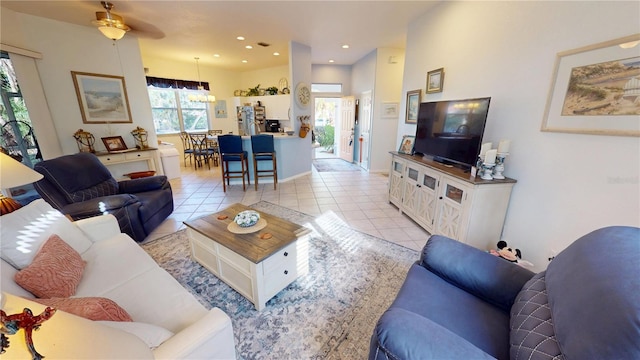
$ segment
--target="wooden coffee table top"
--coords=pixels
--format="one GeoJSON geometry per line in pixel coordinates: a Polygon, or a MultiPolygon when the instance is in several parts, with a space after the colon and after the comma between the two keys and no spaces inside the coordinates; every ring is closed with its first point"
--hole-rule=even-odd
{"type": "Polygon", "coordinates": [[[241,204],[236,203],[221,211],[210,215],[206,215],[192,220],[184,221],[185,225],[194,230],[224,246],[236,253],[257,264],[294,241],[299,237],[309,232],[309,229],[272,215],[259,211],[261,218],[267,220],[267,226],[257,232],[246,234],[235,234],[226,229],[228,225],[239,212],[246,210],[255,210],[241,204]],[[271,238],[262,238],[265,234],[272,234],[271,238]],[[227,219],[219,220],[219,216],[227,216],[227,219]]]}

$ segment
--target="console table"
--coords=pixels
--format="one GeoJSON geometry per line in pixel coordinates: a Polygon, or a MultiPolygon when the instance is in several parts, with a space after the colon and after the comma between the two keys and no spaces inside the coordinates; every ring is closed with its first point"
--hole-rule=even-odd
{"type": "Polygon", "coordinates": [[[422,157],[391,152],[392,160],[389,175],[389,202],[395,204],[398,208],[431,234],[444,235],[483,250],[494,248],[501,237],[511,192],[516,180],[509,178],[502,180],[483,180],[478,177],[471,177],[469,173],[422,157]]]}
{"type": "Polygon", "coordinates": [[[131,151],[119,152],[96,152],[95,154],[98,158],[111,172],[114,178],[119,179],[125,178],[124,174],[129,172],[151,170],[156,171],[156,175],[162,175],[164,174],[161,166],[159,166],[158,155],[158,149],[154,148],[147,148],[145,149],[136,149],[131,151]],[[143,167],[140,167],[140,164],[136,164],[129,166],[113,166],[116,165],[127,164],[129,163],[143,163],[143,167]]]}

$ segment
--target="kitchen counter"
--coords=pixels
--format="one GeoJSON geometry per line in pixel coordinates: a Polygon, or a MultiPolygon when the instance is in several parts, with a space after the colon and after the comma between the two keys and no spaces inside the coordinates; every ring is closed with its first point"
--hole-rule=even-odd
{"type": "MultiPolygon", "coordinates": [[[[274,147],[276,154],[278,173],[278,182],[284,182],[311,173],[312,157],[311,134],[305,138],[301,138],[296,134],[289,136],[285,134],[274,133],[274,147]]],[[[249,173],[252,185],[254,181],[253,157],[250,136],[242,136],[243,144],[243,149],[248,152],[249,158],[249,173]]],[[[259,161],[258,165],[260,169],[270,169],[272,165],[270,161],[259,161]]],[[[240,169],[240,163],[231,161],[230,166],[231,171],[240,169]]],[[[273,183],[273,179],[266,177],[259,180],[259,184],[273,183]]],[[[232,184],[242,183],[241,179],[231,179],[232,184]]]]}

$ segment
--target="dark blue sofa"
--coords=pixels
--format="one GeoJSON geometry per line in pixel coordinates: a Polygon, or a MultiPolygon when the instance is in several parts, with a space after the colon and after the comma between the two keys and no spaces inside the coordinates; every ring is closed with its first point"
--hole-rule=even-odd
{"type": "Polygon", "coordinates": [[[107,213],[113,214],[117,219],[122,232],[126,233],[139,243],[173,212],[173,198],[170,184],[165,176],[155,176],[122,181],[116,181],[106,167],[92,153],[78,153],[40,162],[33,169],[44,175],[43,179],[35,183],[34,186],[42,198],[55,208],[77,220],[107,213]]]}
{"type": "Polygon", "coordinates": [[[432,236],[424,247],[420,260],[410,268],[407,277],[394,302],[381,317],[374,330],[370,345],[369,359],[640,359],[640,229],[629,227],[610,227],[597,230],[578,239],[551,262],[546,271],[536,274],[509,262],[443,236],[432,236]]]}

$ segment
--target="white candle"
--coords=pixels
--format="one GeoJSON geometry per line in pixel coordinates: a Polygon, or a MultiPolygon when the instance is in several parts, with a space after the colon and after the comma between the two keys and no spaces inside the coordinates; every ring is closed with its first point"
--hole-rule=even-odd
{"type": "Polygon", "coordinates": [[[489,164],[495,164],[496,154],[497,156],[497,150],[495,149],[491,150],[489,150],[487,151],[485,156],[484,163],[489,164]]]}
{"type": "Polygon", "coordinates": [[[501,140],[498,147],[497,152],[500,153],[508,153],[511,141],[512,140],[501,140]]]}
{"type": "Polygon", "coordinates": [[[492,145],[492,142],[487,142],[489,143],[483,143],[481,146],[479,156],[482,158],[484,158],[486,152],[491,149],[492,145]]]}

